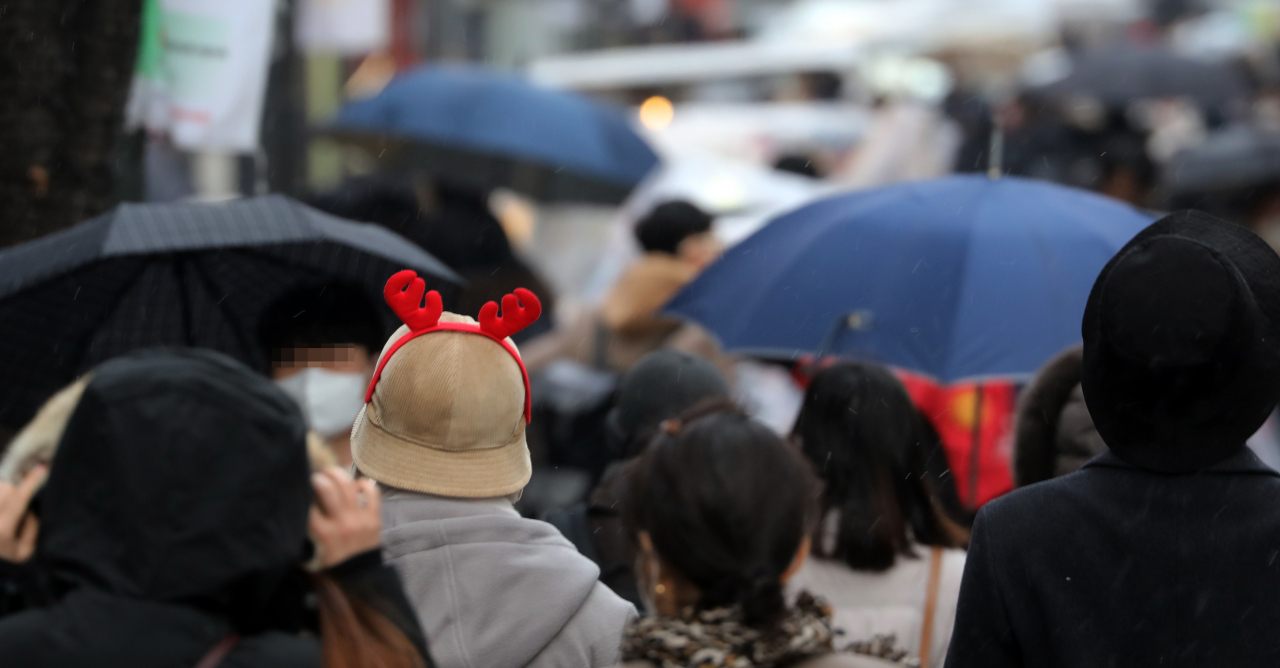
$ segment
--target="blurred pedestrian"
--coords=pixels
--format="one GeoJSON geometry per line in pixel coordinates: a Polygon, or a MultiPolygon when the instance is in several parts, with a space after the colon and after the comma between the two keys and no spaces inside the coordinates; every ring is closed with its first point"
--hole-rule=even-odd
{"type": "MultiPolygon", "coordinates": [[[[519,286],[534,292],[549,311],[554,307],[554,296],[550,288],[515,252],[501,223],[491,211],[487,193],[441,183],[420,182],[416,185],[388,177],[351,178],[334,190],[313,195],[307,202],[327,212],[349,219],[377,224],[397,232],[445,263],[466,281],[455,308],[462,313],[476,313],[485,302],[498,300],[519,286]]],[[[515,340],[522,343],[550,330],[550,318],[520,333],[515,340]]]]}
{"type": "Polygon", "coordinates": [[[886,665],[876,659],[837,652],[829,607],[805,592],[790,606],[784,597],[784,586],[804,562],[810,546],[809,535],[817,519],[814,501],[818,485],[806,462],[767,428],[723,402],[709,402],[670,422],[628,470],[629,483],[623,508],[625,528],[638,544],[637,577],[650,616],[628,627],[622,657],[630,667],[767,668],[789,666],[824,668],[886,665]]]}
{"type": "Polygon", "coordinates": [[[1251,231],[1198,212],[1179,212],[1161,219],[1136,236],[1104,267],[1095,284],[1083,316],[1082,390],[1090,414],[1108,450],[1077,472],[1017,490],[984,506],[976,519],[947,666],[951,668],[974,666],[1274,666],[1280,659],[1280,598],[1280,573],[1274,536],[1280,533],[1280,474],[1268,468],[1244,445],[1280,399],[1280,257],[1251,231]]]}
{"type": "MultiPolygon", "coordinates": [[[[549,313],[553,312],[555,296],[550,288],[514,251],[503,225],[493,213],[489,203],[489,194],[438,182],[429,187],[419,184],[418,191],[425,215],[425,224],[413,239],[422,247],[459,273],[466,283],[456,308],[463,313],[476,313],[485,302],[498,300],[518,287],[525,288],[536,294],[549,313]]],[[[531,325],[515,337],[516,343],[523,344],[552,329],[551,317],[531,325]]]]}
{"type": "Polygon", "coordinates": [[[525,363],[535,382],[534,403],[539,419],[530,433],[537,466],[531,491],[539,492],[524,503],[542,513],[570,507],[599,481],[609,457],[600,446],[606,435],[604,422],[614,400],[619,377],[650,352],[668,347],[711,359],[727,374],[731,371],[728,358],[722,355],[714,338],[699,326],[658,313],[665,304],[719,255],[720,247],[712,232],[712,217],[686,201],[669,201],[656,207],[636,225],[635,236],[646,253],[627,268],[596,309],[584,313],[574,323],[531,342],[525,349],[525,363]],[[547,487],[571,488],[572,497],[559,490],[548,495],[547,487]],[[547,503],[547,497],[567,497],[567,501],[547,503]],[[572,484],[573,473],[580,482],[572,484]]]}
{"type": "Polygon", "coordinates": [[[636,614],[634,608],[598,582],[599,569],[549,524],[522,518],[513,507],[530,478],[531,464],[524,434],[529,417],[528,384],[518,352],[508,337],[536,319],[541,309],[532,293],[521,291],[504,299],[501,318],[494,303],[482,310],[480,321],[443,311],[438,293],[428,294],[424,308],[422,281],[408,272],[394,276],[387,286],[388,299],[407,324],[394,334],[383,351],[366,404],[352,433],[352,453],[358,472],[379,482],[384,492],[385,554],[401,575],[426,633],[433,638],[432,656],[442,668],[477,666],[608,666],[616,661],[623,626],[636,614]]]}
{"type": "Polygon", "coordinates": [[[385,333],[379,314],[362,289],[356,285],[334,284],[312,284],[290,291],[267,307],[259,324],[259,336],[263,346],[270,352],[272,378],[302,409],[310,428],[324,439],[343,467],[350,467],[350,430],[364,402],[364,396],[372,371],[372,353],[380,349],[385,333]]]}
{"type": "Polygon", "coordinates": [[[846,639],[868,641],[878,637],[893,638],[901,650],[920,659],[922,666],[940,667],[947,653],[965,559],[965,531],[946,517],[925,466],[927,429],[901,382],[887,369],[877,365],[844,362],[820,370],[811,381],[792,436],[824,482],[821,521],[813,531],[813,555],[788,586],[795,592],[806,590],[827,599],[833,607],[835,625],[844,631],[846,639]]]}
{"type": "Polygon", "coordinates": [[[298,408],[274,385],[229,358],[203,350],[134,352],[101,365],[81,390],[74,411],[51,411],[68,417],[66,424],[39,427],[62,432],[50,464],[35,463],[16,486],[0,482],[0,574],[24,567],[38,571],[45,599],[0,618],[0,652],[5,664],[27,668],[85,666],[122,667],[217,666],[405,667],[431,665],[419,627],[393,570],[382,565],[379,549],[379,490],[335,468],[312,474],[308,463],[304,421],[298,408]],[[310,532],[322,570],[308,578],[301,571],[310,532]]]}
{"type": "Polygon", "coordinates": [[[1081,385],[1083,362],[1083,347],[1077,344],[1061,352],[1044,365],[1021,394],[1016,415],[1013,461],[1015,483],[1020,487],[1068,474],[1080,469],[1084,464],[1107,449],[1090,416],[1081,385]]]}
{"type": "Polygon", "coordinates": [[[1099,142],[1101,150],[1098,160],[1101,168],[1101,178],[1095,190],[1101,193],[1139,208],[1150,207],[1152,193],[1157,181],[1157,167],[1148,153],[1146,135],[1127,128],[1109,131],[1099,142]]]}
{"type": "Polygon", "coordinates": [[[659,310],[682,288],[719,256],[721,247],[712,232],[713,217],[687,202],[671,201],[659,205],[636,225],[635,234],[645,254],[629,266],[603,299],[598,311],[587,313],[570,327],[534,341],[527,348],[526,363],[531,373],[536,373],[554,360],[567,360],[620,373],[627,371],[644,355],[659,348],[670,347],[713,359],[718,356],[718,348],[713,338],[700,328],[660,314],[659,310]]]}
{"type": "Polygon", "coordinates": [[[641,604],[632,568],[635,560],[633,541],[623,529],[620,517],[620,505],[626,493],[625,469],[657,433],[660,424],[685,412],[701,401],[713,398],[727,399],[731,396],[728,383],[717,367],[707,360],[677,350],[660,350],[647,354],[621,379],[616,403],[606,417],[606,442],[600,445],[612,461],[587,501],[544,518],[562,531],[584,555],[592,559],[601,569],[601,580],[619,595],[637,605],[641,604]]]}

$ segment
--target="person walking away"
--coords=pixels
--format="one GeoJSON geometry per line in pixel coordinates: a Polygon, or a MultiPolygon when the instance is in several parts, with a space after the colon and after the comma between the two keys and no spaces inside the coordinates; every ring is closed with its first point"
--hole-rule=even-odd
{"type": "Polygon", "coordinates": [[[927,430],[904,387],[889,370],[879,365],[839,362],[816,373],[808,387],[792,436],[823,482],[821,523],[813,530],[813,556],[789,583],[793,594],[805,589],[828,600],[834,608],[834,622],[848,640],[890,644],[920,661],[920,665],[941,668],[948,648],[966,553],[958,547],[967,539],[966,531],[946,517],[925,468],[927,430]]]}
{"type": "MultiPolygon", "coordinates": [[[[554,294],[551,288],[514,250],[504,227],[492,211],[488,192],[476,191],[442,182],[426,183],[420,181],[417,188],[418,198],[427,214],[420,233],[411,238],[423,248],[457,272],[465,281],[457,306],[461,313],[475,312],[489,301],[496,301],[519,286],[528,289],[536,295],[550,313],[554,308],[554,294]]],[[[516,335],[515,342],[522,345],[552,330],[551,318],[533,324],[516,335]]]]}
{"type": "Polygon", "coordinates": [[[1088,412],[1080,382],[1083,363],[1083,346],[1074,345],[1055,356],[1040,369],[1033,380],[1021,393],[1016,415],[1013,461],[1015,484],[1022,487],[1077,471],[1087,462],[1107,449],[1088,412]]]}
{"type": "Polygon", "coordinates": [[[548,523],[522,518],[512,507],[532,473],[524,432],[529,418],[528,384],[518,350],[508,337],[536,319],[542,311],[534,294],[521,290],[504,298],[500,317],[495,303],[483,307],[478,321],[443,311],[438,293],[424,294],[425,284],[408,270],[392,277],[386,288],[387,300],[406,323],[385,345],[352,437],[352,456],[360,474],[376,480],[384,491],[384,552],[404,580],[426,635],[433,639],[432,656],[441,668],[484,666],[608,666],[616,661],[623,626],[635,615],[635,608],[598,582],[599,569],[548,523]]]}
{"type": "Polygon", "coordinates": [[[394,571],[382,564],[379,550],[379,490],[334,468],[313,475],[308,464],[303,415],[289,398],[266,379],[220,353],[195,350],[142,350],[104,363],[78,391],[74,411],[51,410],[68,418],[64,425],[37,427],[62,433],[49,463],[32,463],[18,484],[0,483],[0,573],[12,571],[24,559],[46,585],[43,600],[0,617],[0,656],[7,667],[56,668],[91,665],[106,668],[192,667],[405,668],[432,666],[414,615],[394,571]],[[316,548],[319,571],[307,577],[300,568],[308,558],[308,532],[316,548]]]}
{"type": "MultiPolygon", "coordinates": [[[[307,203],[328,213],[352,220],[377,224],[395,232],[428,252],[459,274],[464,280],[456,307],[463,313],[476,312],[481,305],[511,292],[517,287],[525,287],[536,294],[549,311],[553,310],[554,293],[542,279],[513,249],[503,225],[494,215],[489,204],[489,193],[420,178],[406,179],[377,175],[349,178],[332,191],[311,194],[307,203]]],[[[518,334],[515,340],[521,344],[551,329],[549,322],[540,322],[518,334]]]]}
{"type": "Polygon", "coordinates": [[[626,487],[625,469],[656,434],[662,422],[680,415],[702,401],[713,398],[730,399],[730,389],[719,369],[709,361],[683,352],[667,349],[649,353],[622,377],[615,404],[605,419],[606,449],[612,461],[587,501],[544,517],[573,542],[576,548],[600,567],[602,580],[609,588],[637,606],[641,605],[633,571],[635,556],[631,539],[622,528],[620,510],[626,487]]]}
{"type": "Polygon", "coordinates": [[[1275,537],[1280,534],[1280,474],[1262,464],[1245,444],[1280,399],[1280,256],[1249,230],[1191,210],[1160,218],[1126,244],[1099,274],[1084,311],[1082,389],[1089,412],[1108,450],[1074,473],[1025,487],[986,505],[976,518],[947,667],[1066,666],[1273,666],[1280,662],[1280,598],[1280,567],[1275,537]]]}
{"type": "Polygon", "coordinates": [[[720,352],[713,338],[698,327],[658,314],[659,309],[719,256],[720,248],[711,230],[713,218],[687,201],[671,201],[658,206],[636,225],[635,235],[645,254],[628,267],[607,293],[598,310],[585,314],[565,330],[554,332],[531,342],[527,347],[526,366],[534,375],[555,360],[566,360],[619,373],[629,370],[643,355],[660,348],[669,347],[716,360],[720,352]]]}
{"type": "Polygon", "coordinates": [[[535,464],[534,483],[522,505],[538,514],[570,507],[599,482],[609,460],[598,446],[605,436],[604,421],[613,401],[620,375],[631,369],[645,354],[667,347],[714,360],[726,376],[732,372],[729,358],[721,354],[714,338],[697,325],[659,314],[660,309],[719,255],[719,246],[712,232],[713,218],[688,202],[674,201],[659,205],[636,225],[634,233],[645,254],[628,266],[596,309],[588,310],[567,327],[533,340],[525,349],[525,363],[534,380],[536,412],[540,419],[530,432],[535,464]]]}
{"type": "MultiPolygon", "coordinates": [[[[1015,484],[1020,487],[1076,471],[1088,461],[1107,449],[1088,412],[1080,382],[1083,359],[1083,345],[1075,345],[1058,354],[1043,366],[1020,396],[1016,418],[1013,462],[1015,484]]],[[[1274,410],[1261,427],[1245,443],[1262,462],[1273,469],[1280,470],[1280,438],[1277,434],[1278,414],[1274,410]]]]}
{"type": "Polygon", "coordinates": [[[372,355],[381,345],[386,333],[378,313],[362,288],[355,285],[329,283],[303,286],[284,294],[266,309],[259,323],[259,340],[270,354],[271,376],[287,394],[301,406],[310,428],[323,438],[343,467],[350,467],[350,431],[356,416],[363,406],[364,393],[373,370],[372,355]]]}
{"type": "Polygon", "coordinates": [[[806,462],[767,427],[754,421],[727,402],[711,400],[669,422],[628,470],[629,483],[623,509],[624,526],[640,548],[635,570],[650,616],[628,627],[622,650],[627,668],[783,668],[851,668],[894,665],[877,659],[837,651],[829,607],[806,592],[791,606],[784,597],[784,586],[801,566],[809,550],[809,534],[818,517],[813,502],[818,485],[806,462]]]}

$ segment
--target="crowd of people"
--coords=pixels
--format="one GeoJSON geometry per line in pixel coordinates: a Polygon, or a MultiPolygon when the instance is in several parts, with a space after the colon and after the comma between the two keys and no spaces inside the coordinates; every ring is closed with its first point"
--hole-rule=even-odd
{"type": "Polygon", "coordinates": [[[716,255],[708,217],[687,203],[666,203],[636,227],[645,253],[622,277],[598,310],[517,348],[545,309],[539,294],[519,288],[470,314],[451,313],[411,270],[389,277],[385,300],[403,324],[386,339],[380,313],[351,286],[324,285],[293,290],[267,311],[258,334],[272,361],[267,373],[202,349],[145,349],[107,361],[50,399],[0,457],[0,663],[13,666],[498,668],[519,666],[671,668],[1110,666],[1270,666],[1280,660],[1279,547],[1280,516],[1266,504],[1280,492],[1280,476],[1245,446],[1280,401],[1280,256],[1250,230],[1196,212],[1176,212],[1152,224],[1114,256],[1094,285],[1082,322],[1083,346],[1063,352],[1023,394],[1014,460],[1019,489],[984,506],[972,522],[928,460],[939,439],[893,370],[865,360],[823,360],[813,365],[792,430],[781,435],[740,408],[740,379],[708,333],[660,314],[660,307],[716,255]],[[574,461],[587,483],[567,501],[528,504],[537,464],[574,461]],[[540,393],[569,392],[583,376],[605,381],[565,430],[536,433],[537,420],[555,411],[540,393]],[[539,381],[556,364],[571,364],[596,374],[539,381]]]}

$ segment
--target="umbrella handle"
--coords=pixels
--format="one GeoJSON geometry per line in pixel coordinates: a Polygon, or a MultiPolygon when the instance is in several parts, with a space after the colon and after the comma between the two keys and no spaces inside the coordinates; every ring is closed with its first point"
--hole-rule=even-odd
{"type": "Polygon", "coordinates": [[[869,331],[873,322],[873,313],[869,310],[856,310],[838,317],[822,340],[813,363],[818,364],[829,355],[842,334],[846,331],[861,332],[869,331]]]}

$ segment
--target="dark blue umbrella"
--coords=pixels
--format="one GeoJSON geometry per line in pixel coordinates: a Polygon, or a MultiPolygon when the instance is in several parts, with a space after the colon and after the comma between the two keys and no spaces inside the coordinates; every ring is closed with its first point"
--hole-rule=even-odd
{"type": "Polygon", "coordinates": [[[338,135],[389,140],[390,159],[404,167],[422,169],[461,185],[479,188],[511,187],[538,198],[618,202],[659,162],[654,152],[632,129],[622,113],[575,94],[538,87],[518,77],[472,66],[422,67],[395,78],[375,97],[350,103],[341,109],[331,129],[338,135]]]}
{"type": "Polygon", "coordinates": [[[728,350],[776,358],[791,358],[820,351],[868,358],[928,375],[942,382],[984,377],[1020,377],[1031,373],[1056,352],[1079,340],[1083,309],[1097,273],[1118,249],[1153,219],[1126,205],[1094,194],[1044,182],[1012,178],[991,180],[983,176],[958,176],[836,196],[783,215],[728,252],[673,300],[667,310],[698,322],[717,335],[728,350]]]}

